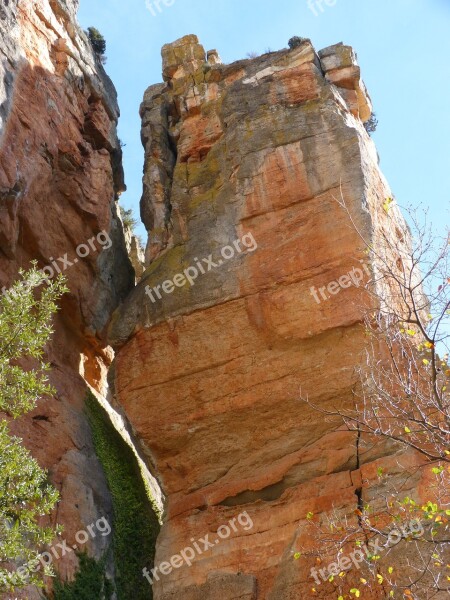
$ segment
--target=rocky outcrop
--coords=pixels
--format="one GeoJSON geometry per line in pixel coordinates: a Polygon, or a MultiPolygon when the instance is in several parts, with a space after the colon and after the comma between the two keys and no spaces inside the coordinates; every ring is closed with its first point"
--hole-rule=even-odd
{"type": "Polygon", "coordinates": [[[133,229],[124,225],[125,241],[128,255],[134,270],[137,282],[140,279],[145,270],[145,255],[141,240],[138,236],[134,234],[133,229]]]}
{"type": "MultiPolygon", "coordinates": [[[[51,382],[57,391],[55,396],[41,401],[34,413],[15,424],[14,428],[43,466],[49,468],[51,478],[62,494],[54,520],[64,526],[63,537],[69,546],[76,543],[75,534],[103,516],[111,520],[111,500],[102,468],[94,453],[91,433],[84,412],[84,401],[89,386],[99,395],[106,394],[106,372],[113,355],[105,340],[104,333],[112,312],[134,284],[134,273],[127,256],[121,223],[116,211],[116,198],[124,188],[120,145],[115,131],[119,113],[115,90],[86,36],[76,23],[77,0],[10,0],[1,3],[0,12],[0,287],[8,287],[17,276],[18,269],[35,260],[51,276],[61,270],[67,277],[70,293],[65,296],[55,324],[55,335],[46,355],[52,366],[51,382]]],[[[98,535],[90,538],[84,547],[97,557],[102,555],[113,539],[98,535]]],[[[64,577],[74,575],[78,560],[72,551],[54,565],[64,577]]],[[[41,597],[35,590],[25,592],[27,598],[41,597]]]]}
{"type": "MultiPolygon", "coordinates": [[[[166,496],[166,518],[158,543],[156,564],[161,565],[153,584],[156,599],[285,600],[310,596],[309,566],[292,559],[295,552],[308,540],[303,526],[308,512],[319,514],[336,506],[352,514],[365,494],[362,481],[375,480],[379,457],[395,453],[391,447],[368,449],[355,435],[326,420],[300,397],[306,397],[321,407],[350,405],[356,369],[366,342],[360,325],[362,305],[361,283],[372,276],[364,244],[337,201],[343,195],[356,226],[370,240],[388,226],[383,204],[391,193],[379,169],[376,150],[362,123],[371,116],[371,104],[352,49],[341,44],[316,52],[308,39],[295,49],[266,54],[258,58],[222,66],[216,52],[206,53],[194,35],[163,47],[163,83],[148,88],[141,109],[145,165],[141,213],[149,234],[144,278],[113,318],[109,336],[118,350],[114,373],[115,393],[141,443],[146,460],[166,496]],[[208,535],[213,544],[187,563],[167,564],[181,550],[208,535]],[[234,522],[234,528],[226,539],[218,539],[218,528],[234,522]],[[247,526],[235,520],[245,511],[247,526]]],[[[398,456],[391,462],[399,470],[398,456]]]]}

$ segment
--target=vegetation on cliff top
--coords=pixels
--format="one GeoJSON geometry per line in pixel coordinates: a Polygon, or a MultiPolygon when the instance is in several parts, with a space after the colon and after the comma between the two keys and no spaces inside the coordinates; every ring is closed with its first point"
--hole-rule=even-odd
{"type": "Polygon", "coordinates": [[[364,126],[367,132],[370,134],[376,131],[378,124],[378,120],[376,116],[376,113],[372,113],[372,114],[369,120],[364,123],[364,126]]]}
{"type": "Polygon", "coordinates": [[[303,42],[307,41],[307,38],[299,37],[300,36],[295,36],[291,38],[288,43],[289,47],[291,50],[296,48],[300,46],[303,42]]]}
{"type": "Polygon", "coordinates": [[[101,55],[105,54],[106,50],[106,41],[102,34],[94,27],[88,27],[88,36],[92,46],[94,50],[97,54],[101,55]]]}
{"type": "Polygon", "coordinates": [[[94,27],[88,27],[87,34],[91,44],[94,51],[104,65],[106,62],[106,58],[105,54],[106,50],[106,41],[103,35],[94,27]]]}

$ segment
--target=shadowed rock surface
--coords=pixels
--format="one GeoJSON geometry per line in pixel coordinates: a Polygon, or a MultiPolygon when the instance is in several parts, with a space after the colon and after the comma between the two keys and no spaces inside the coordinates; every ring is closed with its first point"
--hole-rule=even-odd
{"type": "MultiPolygon", "coordinates": [[[[14,431],[21,436],[41,465],[49,469],[51,479],[61,493],[61,501],[52,518],[64,526],[63,537],[71,547],[76,541],[74,535],[104,515],[111,523],[111,500],[102,468],[94,452],[91,432],[84,414],[84,401],[90,385],[100,395],[106,394],[106,374],[113,355],[104,338],[104,332],[112,312],[134,284],[134,273],[128,259],[121,224],[116,213],[116,198],[124,188],[120,145],[115,131],[119,114],[116,92],[86,36],[76,23],[77,0],[12,0],[1,3],[0,12],[0,287],[9,286],[16,278],[19,267],[26,268],[34,258],[42,268],[55,261],[67,276],[70,293],[64,297],[55,325],[56,331],[46,357],[52,366],[51,382],[58,392],[54,397],[41,400],[34,412],[14,424],[14,431]],[[82,259],[75,253],[80,244],[87,244],[89,254],[82,259]]],[[[112,538],[98,535],[83,547],[98,559],[110,545],[112,538]]],[[[72,577],[79,563],[72,551],[55,564],[63,577],[72,577]]],[[[32,599],[42,597],[36,590],[26,590],[20,597],[32,599]]]]}

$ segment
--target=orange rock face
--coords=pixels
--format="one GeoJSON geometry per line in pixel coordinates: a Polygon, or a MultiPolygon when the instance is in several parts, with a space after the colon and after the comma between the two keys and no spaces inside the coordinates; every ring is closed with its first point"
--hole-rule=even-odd
{"type": "MultiPolygon", "coordinates": [[[[229,65],[221,65],[216,52],[207,55],[193,35],[163,48],[164,83],[147,89],[141,111],[146,160],[141,211],[149,233],[146,271],[141,282],[114,317],[109,336],[118,349],[115,371],[115,397],[124,409],[166,497],[166,520],[159,539],[153,589],[158,600],[186,599],[191,600],[290,600],[308,597],[314,581],[309,576],[310,563],[292,560],[295,552],[308,540],[305,515],[343,507],[352,516],[365,480],[376,480],[377,461],[395,451],[387,447],[359,452],[355,435],[342,430],[300,399],[305,396],[322,408],[348,405],[365,340],[360,328],[363,281],[370,277],[362,242],[336,200],[343,195],[355,222],[368,239],[386,223],[382,203],[391,193],[379,169],[375,147],[362,125],[371,115],[371,105],[352,49],[338,44],[317,54],[308,40],[292,51],[285,50],[229,65]],[[212,545],[187,562],[166,563],[207,534],[212,545]],[[222,540],[216,532],[235,520],[229,536],[222,540]]],[[[383,464],[398,467],[397,458],[383,458],[383,464]]],[[[332,597],[324,584],[316,597],[332,597]]]]}
{"type": "MultiPolygon", "coordinates": [[[[62,494],[54,519],[65,526],[63,537],[70,546],[75,543],[74,534],[102,516],[111,518],[111,501],[102,469],[94,453],[91,435],[83,410],[88,384],[99,393],[105,393],[107,368],[113,356],[104,339],[104,331],[112,312],[133,285],[134,274],[127,257],[121,224],[117,217],[115,199],[124,188],[120,147],[116,133],[118,110],[115,91],[86,37],[76,23],[77,0],[3,2],[0,8],[0,29],[3,50],[0,71],[0,287],[8,287],[17,276],[18,269],[37,259],[40,267],[48,266],[56,273],[60,268],[67,277],[70,293],[65,296],[55,324],[56,331],[48,353],[48,360],[52,365],[51,382],[58,392],[55,397],[43,400],[30,416],[15,423],[14,428],[42,465],[50,470],[50,477],[62,494]]],[[[72,575],[78,562],[72,552],[55,565],[63,576],[72,575]]],[[[85,545],[93,555],[100,557],[112,540],[98,536],[85,545]]],[[[35,590],[25,592],[27,598],[41,597],[35,590]]]]}

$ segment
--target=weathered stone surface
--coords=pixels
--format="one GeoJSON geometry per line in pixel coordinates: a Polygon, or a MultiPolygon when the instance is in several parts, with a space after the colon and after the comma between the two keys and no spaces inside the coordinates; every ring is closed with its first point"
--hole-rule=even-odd
{"type": "Polygon", "coordinates": [[[144,251],[141,245],[140,239],[126,231],[126,241],[128,253],[129,257],[134,269],[136,277],[136,280],[139,280],[145,270],[145,256],[144,251]]]}
{"type": "Polygon", "coordinates": [[[360,76],[360,68],[357,62],[357,58],[356,54],[352,48],[341,43],[324,49],[319,52],[322,68],[326,75],[327,80],[337,86],[340,92],[351,111],[355,116],[359,116],[363,122],[367,121],[371,116],[373,109],[372,103],[367,90],[360,76]]]}
{"type": "MultiPolygon", "coordinates": [[[[106,374],[113,355],[104,338],[104,331],[112,312],[133,285],[133,271],[127,256],[121,223],[116,213],[116,197],[124,188],[120,146],[116,133],[118,110],[116,93],[99,60],[94,54],[86,36],[76,23],[77,0],[11,0],[0,7],[0,287],[8,287],[17,276],[19,267],[26,267],[34,258],[42,268],[55,260],[62,270],[65,264],[59,258],[67,257],[71,264],[66,271],[70,293],[64,297],[55,325],[56,331],[46,357],[52,365],[51,382],[57,390],[55,397],[42,400],[32,414],[13,425],[42,466],[49,468],[51,478],[61,492],[61,501],[54,516],[55,521],[65,526],[63,537],[70,546],[75,543],[74,534],[104,515],[111,520],[111,501],[102,469],[94,453],[91,435],[83,410],[88,383],[100,394],[106,393],[106,374]],[[88,256],[77,258],[76,249],[80,244],[88,244],[88,256]]],[[[54,565],[64,577],[73,575],[78,561],[72,552],[54,565]]],[[[112,540],[98,535],[85,545],[91,554],[100,557],[112,540]]],[[[36,590],[27,590],[23,597],[41,598],[36,590]]]]}
{"type": "MultiPolygon", "coordinates": [[[[366,342],[360,324],[363,298],[360,288],[348,284],[350,272],[367,282],[371,272],[366,262],[365,246],[336,200],[343,196],[357,226],[369,240],[389,224],[382,203],[391,193],[379,169],[376,150],[361,121],[369,117],[370,103],[362,82],[353,50],[340,44],[317,54],[308,40],[292,52],[286,50],[229,65],[204,65],[196,36],[189,36],[163,48],[165,84],[150,87],[141,108],[145,154],[144,192],[141,207],[149,233],[146,273],[113,319],[109,337],[119,349],[115,366],[115,390],[166,497],[166,521],[160,535],[156,563],[166,561],[207,533],[214,542],[218,528],[246,510],[255,524],[248,532],[240,529],[194,560],[192,566],[175,569],[154,582],[156,599],[252,598],[278,600],[305,598],[310,592],[309,566],[291,560],[301,544],[309,541],[304,529],[305,515],[341,507],[353,514],[363,479],[376,480],[376,461],[397,451],[387,446],[358,454],[355,435],[344,431],[299,399],[304,396],[323,408],[349,404],[356,370],[366,342]],[[193,280],[193,286],[176,276],[210,256],[217,266],[193,280]],[[240,253],[233,242],[244,239],[256,241],[240,253]],[[256,590],[251,592],[248,579],[240,579],[239,573],[256,578],[256,590]],[[332,281],[346,284],[331,286],[327,301],[319,295],[332,281]],[[220,252],[227,245],[235,255],[228,260],[220,252]]],[[[400,457],[383,458],[383,465],[396,467],[400,457]]]]}

